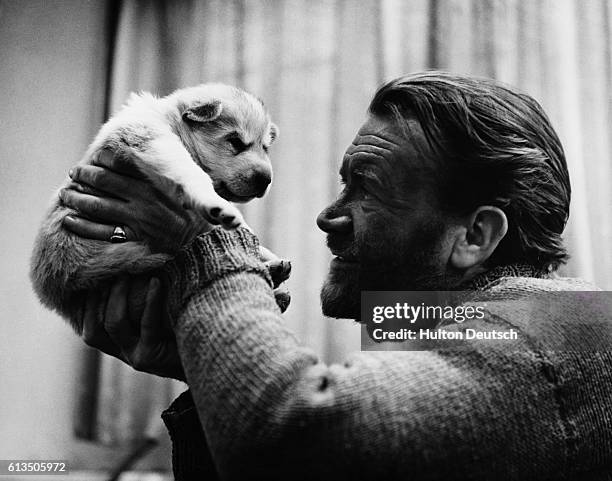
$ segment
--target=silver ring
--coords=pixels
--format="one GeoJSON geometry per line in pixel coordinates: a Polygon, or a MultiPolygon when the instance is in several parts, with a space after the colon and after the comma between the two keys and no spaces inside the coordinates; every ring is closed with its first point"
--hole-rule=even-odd
{"type": "Polygon", "coordinates": [[[127,235],[125,230],[121,227],[117,225],[114,229],[112,234],[110,238],[110,242],[113,243],[119,243],[126,242],[127,240],[127,235]]]}

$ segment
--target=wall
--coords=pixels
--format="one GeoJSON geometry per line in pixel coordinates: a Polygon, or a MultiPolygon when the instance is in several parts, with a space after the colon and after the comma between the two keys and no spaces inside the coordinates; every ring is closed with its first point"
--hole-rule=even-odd
{"type": "Polygon", "coordinates": [[[72,417],[76,372],[75,360],[83,344],[61,320],[40,306],[32,291],[27,277],[29,256],[34,235],[52,193],[65,177],[69,167],[77,161],[102,121],[105,78],[106,47],[105,16],[107,1],[25,1],[0,2],[0,178],[0,230],[2,234],[0,292],[0,458],[74,458],[78,445],[72,438],[72,417]]]}

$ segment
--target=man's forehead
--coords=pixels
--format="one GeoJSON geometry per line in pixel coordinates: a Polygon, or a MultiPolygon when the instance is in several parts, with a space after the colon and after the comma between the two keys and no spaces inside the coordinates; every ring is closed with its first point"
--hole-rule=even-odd
{"type": "MultiPolygon", "coordinates": [[[[367,135],[379,135],[386,139],[399,143],[403,142],[405,138],[400,128],[394,120],[373,115],[369,115],[358,131],[356,138],[367,135]]],[[[417,127],[419,123],[415,121],[414,121],[417,127]]]]}
{"type": "Polygon", "coordinates": [[[424,167],[423,161],[428,155],[429,151],[423,130],[416,119],[407,121],[402,129],[392,120],[371,115],[360,128],[351,144],[348,148],[343,160],[342,170],[346,170],[356,163],[367,163],[378,164],[382,167],[392,167],[419,168],[424,167]]]}

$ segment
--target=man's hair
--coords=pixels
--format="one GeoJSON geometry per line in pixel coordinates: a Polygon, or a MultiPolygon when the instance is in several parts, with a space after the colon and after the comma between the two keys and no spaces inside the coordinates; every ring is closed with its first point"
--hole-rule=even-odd
{"type": "Polygon", "coordinates": [[[526,263],[542,269],[554,270],[568,258],[561,236],[568,218],[571,191],[568,171],[562,145],[542,107],[531,97],[496,81],[432,71],[398,78],[382,86],[375,95],[369,107],[370,114],[392,119],[405,130],[414,118],[419,122],[431,149],[440,163],[435,169],[441,180],[437,187],[443,211],[453,214],[468,214],[481,205],[498,206],[508,217],[508,232],[489,260],[491,266],[519,263],[526,263]]]}

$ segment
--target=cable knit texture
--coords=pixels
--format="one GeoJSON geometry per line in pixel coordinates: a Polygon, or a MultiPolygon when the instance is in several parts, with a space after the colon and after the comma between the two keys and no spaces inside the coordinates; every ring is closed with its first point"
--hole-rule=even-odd
{"type": "MultiPolygon", "coordinates": [[[[610,352],[584,349],[554,352],[540,348],[539,337],[544,330],[529,330],[532,325],[555,326],[555,319],[545,310],[511,311],[505,303],[491,302],[485,323],[521,330],[520,349],[510,350],[475,342],[460,350],[441,350],[406,352],[358,352],[342,365],[324,365],[312,350],[302,347],[283,321],[273,295],[270,279],[257,253],[257,239],[247,231],[228,232],[218,229],[198,238],[167,270],[178,345],[190,390],[163,415],[173,441],[176,480],[212,479],[211,460],[220,479],[307,479],[311,480],[404,479],[517,479],[608,479],[606,470],[612,465],[612,376],[610,352]],[[196,409],[205,436],[193,427],[196,409]]],[[[570,280],[543,277],[543,273],[513,267],[477,280],[471,288],[500,292],[595,290],[594,286],[570,280]]],[[[573,302],[563,307],[571,319],[592,315],[587,305],[573,302]]]]}

